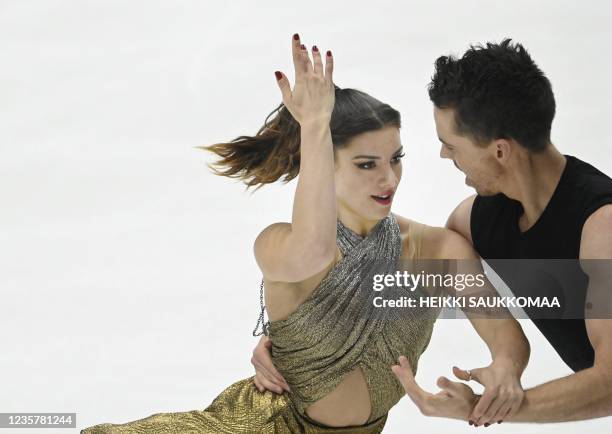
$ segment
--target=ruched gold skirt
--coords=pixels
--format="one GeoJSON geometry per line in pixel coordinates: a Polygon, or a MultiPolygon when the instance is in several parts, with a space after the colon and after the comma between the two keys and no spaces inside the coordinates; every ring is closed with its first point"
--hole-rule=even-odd
{"type": "Polygon", "coordinates": [[[195,410],[186,412],[158,413],[142,419],[121,424],[104,423],[81,430],[81,434],[186,434],[204,433],[251,434],[295,433],[316,434],[320,433],[359,434],[381,433],[386,422],[387,414],[366,425],[337,428],[320,425],[299,413],[285,392],[282,396],[270,392],[260,393],[253,383],[253,376],[233,384],[226,389],[204,410],[195,410]]]}

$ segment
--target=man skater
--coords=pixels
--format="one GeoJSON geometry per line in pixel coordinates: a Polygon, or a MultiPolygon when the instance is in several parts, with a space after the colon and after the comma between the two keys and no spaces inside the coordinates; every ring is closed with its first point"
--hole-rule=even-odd
{"type": "MultiPolygon", "coordinates": [[[[521,45],[504,39],[500,44],[472,47],[459,59],[447,56],[438,57],[435,66],[436,70],[429,87],[437,133],[442,146],[440,157],[452,160],[456,167],[466,175],[465,183],[475,188],[477,194],[466,199],[454,210],[447,222],[447,227],[463,235],[483,259],[612,259],[612,180],[591,165],[571,156],[562,155],[550,141],[550,131],[555,112],[555,101],[551,84],[521,45]]],[[[563,360],[575,373],[526,390],[521,408],[506,420],[521,422],[556,422],[588,419],[612,415],[612,319],[590,319],[586,314],[582,319],[531,319],[563,360]]],[[[430,415],[443,416],[449,404],[434,399],[417,385],[405,360],[393,369],[413,401],[430,415]]],[[[503,410],[485,393],[470,415],[470,424],[489,426],[503,410]]],[[[602,279],[601,273],[590,273],[583,286],[572,288],[584,299],[596,291],[612,300],[612,281],[602,279]]],[[[472,398],[462,384],[444,381],[444,388],[459,400],[472,398]]],[[[462,380],[479,380],[477,369],[470,371],[455,370],[455,374],[462,380]]],[[[587,260],[583,270],[589,273],[587,260]]],[[[518,286],[510,286],[512,290],[521,290],[518,286]]]]}

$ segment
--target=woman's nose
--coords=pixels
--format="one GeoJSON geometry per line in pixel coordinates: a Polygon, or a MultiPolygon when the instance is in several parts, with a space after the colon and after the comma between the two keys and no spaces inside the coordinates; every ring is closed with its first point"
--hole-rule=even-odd
{"type": "Polygon", "coordinates": [[[388,168],[390,169],[385,170],[383,178],[380,180],[379,185],[383,188],[389,188],[393,189],[397,186],[398,180],[398,179],[393,168],[388,168]]]}

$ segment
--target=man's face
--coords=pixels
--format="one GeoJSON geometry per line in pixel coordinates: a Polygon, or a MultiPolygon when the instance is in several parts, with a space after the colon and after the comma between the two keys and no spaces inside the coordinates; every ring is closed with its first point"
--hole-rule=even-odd
{"type": "Polygon", "coordinates": [[[456,131],[456,126],[454,116],[454,109],[449,108],[441,109],[434,106],[434,118],[438,137],[442,145],[440,153],[441,158],[451,159],[457,168],[466,175],[465,183],[475,189],[479,195],[487,196],[496,194],[500,192],[499,182],[501,171],[501,167],[495,156],[496,149],[493,142],[485,147],[477,145],[471,138],[464,135],[459,135],[456,131]]]}

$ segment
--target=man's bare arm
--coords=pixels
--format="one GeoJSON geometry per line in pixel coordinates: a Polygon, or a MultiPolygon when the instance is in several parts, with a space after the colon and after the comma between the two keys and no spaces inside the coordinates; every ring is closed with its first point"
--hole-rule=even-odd
{"type": "MultiPolygon", "coordinates": [[[[557,422],[590,419],[612,415],[612,319],[586,319],[586,326],[588,335],[595,352],[594,366],[571,375],[548,382],[526,391],[522,406],[516,414],[507,420],[518,422],[557,422]]],[[[612,259],[612,205],[606,205],[591,215],[584,226],[581,240],[580,259],[612,259]]],[[[598,293],[605,290],[609,297],[611,289],[611,280],[602,277],[602,273],[591,273],[587,267],[583,267],[589,276],[589,294],[594,291],[598,293]]]]}
{"type": "MultiPolygon", "coordinates": [[[[485,386],[484,394],[468,417],[473,421],[480,421],[480,424],[497,422],[516,412],[520,407],[524,394],[520,381],[523,372],[528,362],[530,350],[529,344],[520,325],[507,311],[504,316],[501,312],[490,318],[483,318],[480,313],[473,313],[468,308],[464,312],[480,337],[489,347],[492,362],[486,367],[470,369],[471,374],[460,368],[453,368],[454,374],[459,378],[466,381],[472,379],[485,386]]],[[[475,276],[484,273],[479,257],[470,244],[463,236],[446,229],[445,241],[442,247],[442,257],[446,259],[456,259],[457,261],[453,268],[459,274],[475,276]]],[[[493,286],[488,282],[489,290],[497,294],[493,286]]],[[[467,292],[465,296],[470,297],[470,290],[464,289],[461,293],[467,292]]],[[[465,208],[468,201],[464,201],[458,208],[465,208]]],[[[478,288],[478,291],[483,291],[488,287],[478,288]]]]}
{"type": "Polygon", "coordinates": [[[472,195],[461,202],[453,211],[450,215],[446,223],[446,227],[460,234],[468,241],[473,244],[471,233],[471,227],[470,223],[471,219],[471,212],[476,195],[472,195]]]}

